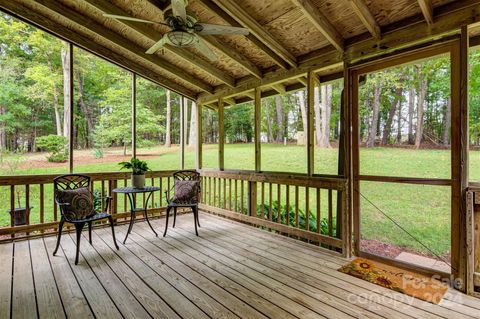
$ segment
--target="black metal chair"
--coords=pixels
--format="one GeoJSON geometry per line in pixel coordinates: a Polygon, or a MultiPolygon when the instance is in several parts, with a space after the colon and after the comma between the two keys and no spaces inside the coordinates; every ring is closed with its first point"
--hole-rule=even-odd
{"type": "Polygon", "coordinates": [[[200,197],[201,190],[200,187],[200,175],[198,172],[191,170],[185,170],[181,171],[178,171],[173,174],[174,182],[173,187],[169,190],[165,190],[165,195],[167,199],[168,207],[167,205],[166,219],[165,230],[163,236],[165,238],[168,229],[169,217],[172,208],[174,212],[174,216],[173,229],[175,226],[176,220],[177,208],[191,208],[194,216],[195,233],[198,236],[197,224],[199,228],[200,226],[198,212],[198,204],[200,197]],[[175,190],[175,185],[181,181],[191,181],[196,182],[196,186],[193,195],[189,198],[181,200],[176,199],[174,193],[174,196],[169,198],[169,194],[171,194],[172,190],[175,190]]]}
{"type": "Polygon", "coordinates": [[[69,213],[68,208],[73,204],[68,202],[63,202],[59,197],[60,191],[76,190],[82,188],[87,189],[93,200],[93,195],[90,190],[91,182],[90,176],[74,174],[69,174],[57,177],[54,179],[55,201],[60,207],[61,217],[59,224],[58,234],[56,247],[53,253],[55,255],[59,247],[61,238],[62,230],[64,223],[67,222],[74,224],[76,231],[76,251],[75,264],[78,264],[78,260],[80,248],[80,240],[83,227],[88,223],[89,231],[89,241],[92,245],[92,223],[99,220],[108,219],[112,230],[112,234],[115,246],[119,250],[115,237],[114,226],[112,215],[107,212],[112,199],[111,197],[106,197],[105,212],[97,212],[93,206],[91,214],[83,218],[78,218],[69,213]]]}

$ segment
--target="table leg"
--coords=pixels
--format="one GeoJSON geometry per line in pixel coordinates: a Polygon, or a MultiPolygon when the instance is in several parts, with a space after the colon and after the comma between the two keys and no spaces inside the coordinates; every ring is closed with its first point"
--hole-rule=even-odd
{"type": "Polygon", "coordinates": [[[145,211],[144,209],[145,217],[146,219],[148,224],[156,236],[157,238],[158,236],[158,235],[156,231],[154,229],[150,223],[148,216],[147,210],[148,208],[148,203],[150,198],[153,193],[154,192],[150,192],[148,196],[147,197],[145,205],[145,211]]]}
{"type": "Polygon", "coordinates": [[[125,244],[126,240],[127,240],[128,236],[131,231],[132,230],[136,215],[135,209],[136,205],[134,202],[133,198],[132,200],[132,195],[129,193],[126,194],[129,200],[131,209],[131,213],[129,227],[126,234],[123,244],[125,244]]]}

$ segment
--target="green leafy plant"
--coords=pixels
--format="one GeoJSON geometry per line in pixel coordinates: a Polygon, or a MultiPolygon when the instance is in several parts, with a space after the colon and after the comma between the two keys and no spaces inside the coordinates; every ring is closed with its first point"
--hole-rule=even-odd
{"type": "Polygon", "coordinates": [[[36,143],[37,147],[50,153],[47,157],[48,162],[65,162],[68,157],[68,152],[66,148],[68,141],[66,137],[57,135],[46,135],[48,136],[43,136],[36,138],[36,143]]]}
{"type": "Polygon", "coordinates": [[[119,164],[121,167],[121,169],[131,169],[133,175],[142,175],[146,172],[150,170],[146,161],[142,161],[138,159],[134,158],[133,158],[128,162],[120,162],[119,164]]]}
{"type": "Polygon", "coordinates": [[[93,156],[97,159],[103,158],[104,156],[104,151],[100,148],[94,148],[93,151],[93,156]]]}

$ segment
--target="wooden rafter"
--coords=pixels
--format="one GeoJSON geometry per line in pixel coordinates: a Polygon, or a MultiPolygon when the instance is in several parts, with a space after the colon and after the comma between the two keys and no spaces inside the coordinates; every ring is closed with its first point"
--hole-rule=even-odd
{"type": "Polygon", "coordinates": [[[252,34],[268,46],[278,55],[287,62],[290,66],[295,67],[297,65],[295,56],[286,49],[267,31],[240,6],[236,1],[230,0],[213,0],[219,7],[227,13],[245,28],[249,29],[252,34]]]}
{"type": "Polygon", "coordinates": [[[262,78],[262,71],[253,63],[241,54],[229,46],[213,36],[204,36],[205,41],[230,58],[238,63],[241,67],[254,76],[258,78],[262,78]]]}
{"type": "Polygon", "coordinates": [[[431,0],[418,0],[418,3],[421,9],[422,13],[425,18],[426,22],[430,25],[433,24],[433,5],[431,0]]]}
{"type": "Polygon", "coordinates": [[[154,64],[161,68],[173,76],[188,82],[202,91],[213,93],[213,87],[210,85],[203,82],[176,66],[154,55],[149,55],[144,53],[145,49],[127,40],[118,34],[102,25],[87,18],[83,15],[65,6],[54,0],[38,0],[37,2],[50,10],[79,25],[87,28],[98,35],[107,40],[137,56],[154,64]]]}
{"type": "Polygon", "coordinates": [[[341,52],[343,52],[344,48],[344,40],[342,36],[328,20],[325,16],[311,0],[291,0],[295,5],[300,8],[303,13],[315,26],[327,39],[335,48],[341,52]]]}
{"type": "MultiPolygon", "coordinates": [[[[290,66],[286,62],[264,43],[253,35],[250,34],[245,37],[249,40],[254,44],[268,56],[280,67],[286,69],[290,66]]],[[[232,26],[241,27],[242,25],[224,11],[216,4],[211,0],[198,0],[203,6],[218,16],[223,20],[232,26]]]]}
{"type": "MultiPolygon", "coordinates": [[[[382,36],[381,44],[380,46],[377,39],[371,39],[346,45],[343,58],[337,50],[332,50],[314,58],[310,58],[305,62],[300,62],[298,67],[288,70],[279,70],[265,74],[261,80],[250,78],[239,81],[237,87],[231,88],[220,86],[215,89],[215,94],[202,93],[198,95],[197,100],[208,103],[217,100],[219,96],[224,96],[229,97],[243,94],[247,91],[250,91],[256,87],[272,86],[272,84],[281,83],[289,79],[299,79],[304,76],[310,71],[318,71],[326,68],[330,66],[334,73],[338,71],[334,68],[345,59],[350,62],[356,62],[392,52],[396,50],[415,45],[425,43],[439,37],[451,35],[459,32],[459,26],[475,23],[480,21],[480,5],[476,4],[469,4],[468,6],[462,7],[455,6],[455,10],[447,10],[448,8],[437,17],[433,27],[425,25],[425,23],[416,22],[391,31],[382,36]]],[[[236,103],[242,103],[238,99],[236,103]]]]}
{"type": "Polygon", "coordinates": [[[272,87],[274,90],[280,94],[284,94],[286,93],[286,89],[284,85],[280,83],[276,83],[278,84],[273,84],[272,87]]]}
{"type": "Polygon", "coordinates": [[[0,8],[12,15],[17,16],[28,21],[33,24],[64,39],[68,40],[78,46],[94,53],[105,59],[121,66],[129,70],[137,73],[154,82],[171,90],[191,98],[195,98],[195,93],[188,89],[156,73],[148,68],[138,64],[138,63],[96,43],[92,42],[90,38],[72,30],[52,20],[46,16],[30,9],[19,3],[8,0],[0,0],[0,8]]]}
{"type": "Polygon", "coordinates": [[[352,8],[360,19],[369,32],[371,33],[374,38],[380,39],[381,33],[380,27],[376,21],[374,17],[370,11],[364,0],[349,0],[352,8]]]}
{"type": "MultiPolygon", "coordinates": [[[[199,68],[211,76],[231,87],[235,86],[235,78],[216,68],[212,65],[199,57],[195,54],[185,49],[179,48],[169,45],[165,45],[164,47],[166,51],[182,58],[183,59],[199,68]]],[[[116,20],[119,22],[140,33],[155,42],[159,40],[162,36],[162,34],[156,31],[148,25],[127,20],[116,20]]],[[[84,0],[102,12],[117,15],[129,16],[130,15],[110,2],[101,0],[84,0]]],[[[157,1],[153,2],[157,4],[157,1]]]]}

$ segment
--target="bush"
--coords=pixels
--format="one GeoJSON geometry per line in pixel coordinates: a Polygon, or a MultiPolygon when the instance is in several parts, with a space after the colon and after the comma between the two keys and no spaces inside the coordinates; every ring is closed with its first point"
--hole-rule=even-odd
{"type": "Polygon", "coordinates": [[[65,162],[68,158],[68,153],[66,147],[68,142],[67,138],[63,136],[53,135],[47,135],[49,136],[44,136],[36,138],[36,143],[37,147],[50,153],[47,159],[50,162],[65,162]]]}
{"type": "Polygon", "coordinates": [[[93,150],[93,156],[97,159],[103,158],[104,157],[104,153],[102,149],[100,148],[96,148],[94,149],[93,150]]]}

